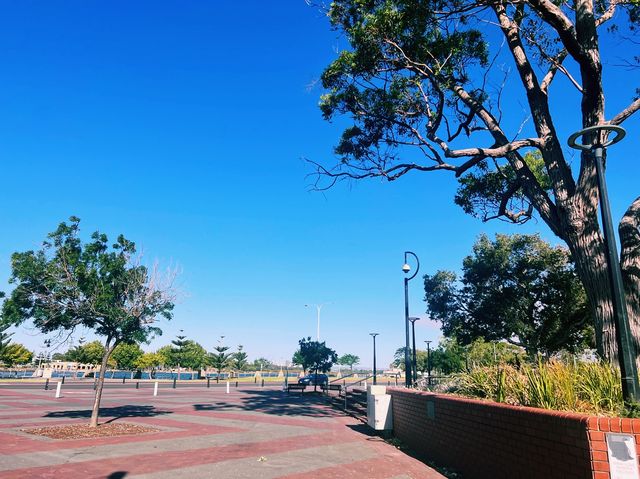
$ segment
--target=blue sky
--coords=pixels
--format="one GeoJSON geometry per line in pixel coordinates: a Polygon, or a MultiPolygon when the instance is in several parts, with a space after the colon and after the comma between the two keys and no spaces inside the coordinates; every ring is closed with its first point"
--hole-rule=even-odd
{"type": "MultiPolygon", "coordinates": [[[[251,359],[262,355],[279,364],[290,358],[300,337],[316,334],[316,310],[303,305],[330,302],[322,311],[321,337],[340,354],[357,353],[363,365],[371,365],[371,331],[378,332],[379,365],[391,362],[393,351],[404,343],[402,252],[410,249],[419,255],[424,273],[457,268],[480,232],[539,232],[555,242],[541,222],[515,228],[504,223],[481,224],[452,204],[456,181],[448,174],[415,174],[390,184],[378,180],[337,186],[324,194],[309,192],[305,157],[330,164],[342,122],[324,122],[316,105],[322,90],[316,82],[323,69],[345,45],[320,14],[300,0],[287,2],[105,2],[87,1],[6,3],[0,16],[0,138],[2,233],[0,237],[0,289],[8,289],[10,253],[38,247],[48,232],[71,215],[80,216],[85,234],[98,229],[114,236],[122,232],[144,250],[146,259],[181,265],[180,288],[184,293],[171,322],[163,324],[164,334],[147,348],[151,350],[172,340],[179,330],[210,349],[223,334],[228,345],[243,344],[251,359]]],[[[637,155],[639,124],[637,118],[626,124],[630,136],[617,149],[607,175],[616,218],[638,193],[640,166],[637,155]]],[[[628,102],[628,92],[618,95],[619,85],[640,85],[637,71],[618,69],[607,79],[609,114],[613,114],[628,102]]],[[[439,339],[438,325],[424,320],[415,324],[417,341],[439,339]]],[[[420,276],[411,283],[411,315],[424,315],[420,276]]],[[[563,106],[559,128],[565,137],[579,127],[579,117],[563,106]]],[[[38,351],[44,340],[34,332],[20,327],[14,339],[38,351]]],[[[619,63],[613,54],[606,62],[619,63]]]]}

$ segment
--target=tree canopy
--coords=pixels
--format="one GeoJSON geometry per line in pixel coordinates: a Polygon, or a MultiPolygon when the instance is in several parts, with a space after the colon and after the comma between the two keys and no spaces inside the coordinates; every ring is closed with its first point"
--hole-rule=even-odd
{"type": "MultiPolygon", "coordinates": [[[[589,152],[583,152],[574,167],[564,139],[558,136],[556,111],[575,110],[575,129],[599,125],[621,125],[640,109],[639,89],[635,83],[605,85],[605,69],[637,67],[640,62],[634,35],[640,25],[640,6],[637,1],[578,0],[558,2],[535,0],[512,2],[443,0],[333,0],[327,14],[333,27],[345,35],[349,45],[322,73],[322,84],[326,91],[319,105],[327,121],[346,114],[353,122],[345,129],[335,149],[338,163],[326,166],[313,161],[317,172],[315,188],[324,190],[342,179],[383,178],[393,182],[409,172],[449,171],[460,181],[456,201],[465,211],[484,220],[496,218],[519,224],[538,216],[568,246],[591,307],[599,352],[612,360],[616,349],[610,288],[607,275],[603,237],[598,221],[598,199],[594,156],[589,152]],[[626,104],[605,117],[605,91],[608,86],[627,99],[626,104]],[[602,44],[617,46],[603,51],[602,44]]],[[[640,338],[640,196],[629,207],[620,224],[621,255],[634,335],[640,338]]],[[[607,138],[590,134],[581,139],[587,145],[607,138]]]]}
{"type": "Polygon", "coordinates": [[[299,354],[298,359],[302,362],[301,366],[306,370],[318,371],[323,372],[328,372],[331,368],[338,360],[338,356],[334,350],[326,346],[325,342],[313,341],[309,337],[299,340],[299,354]]]}
{"type": "Polygon", "coordinates": [[[479,338],[489,341],[506,341],[524,348],[530,355],[540,352],[550,354],[564,349],[572,351],[589,345],[593,340],[592,323],[583,288],[575,273],[567,250],[560,247],[553,247],[536,235],[498,235],[494,241],[482,234],[475,244],[471,255],[464,258],[460,282],[454,272],[442,271],[424,277],[427,311],[431,318],[441,322],[444,336],[455,337],[463,344],[468,344],[479,338]]]}
{"type": "Polygon", "coordinates": [[[345,366],[349,366],[351,371],[353,370],[353,366],[359,363],[361,361],[360,360],[359,356],[351,354],[344,354],[338,358],[338,364],[345,366]]]}
{"type": "MultiPolygon", "coordinates": [[[[94,232],[89,242],[83,242],[80,236],[80,219],[71,216],[68,223],[64,222],[44,240],[40,250],[13,253],[11,260],[12,273],[9,281],[16,286],[2,307],[3,320],[16,325],[30,320],[42,333],[57,333],[62,337],[71,335],[79,327],[87,329],[104,338],[104,354],[101,359],[101,371],[105,371],[110,357],[116,346],[122,343],[145,342],[162,331],[156,326],[157,318],[172,319],[174,289],[171,285],[172,275],[167,278],[141,264],[135,244],[120,234],[114,243],[110,243],[106,234],[94,232]]],[[[90,425],[97,426],[99,407],[105,375],[100,373],[90,425]]]]}

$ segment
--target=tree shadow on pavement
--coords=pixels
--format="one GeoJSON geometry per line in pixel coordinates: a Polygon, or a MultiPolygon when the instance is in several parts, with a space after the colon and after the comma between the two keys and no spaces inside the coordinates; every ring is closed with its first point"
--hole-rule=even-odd
{"type": "MultiPolygon", "coordinates": [[[[153,417],[161,415],[172,414],[172,411],[159,410],[152,406],[128,405],[114,407],[100,408],[99,413],[101,418],[108,417],[112,418],[102,423],[104,424],[109,423],[118,419],[130,417],[130,418],[153,417]]],[[[43,416],[49,418],[90,418],[93,410],[87,409],[85,410],[71,410],[50,412],[43,416]]]]}
{"type": "Polygon", "coordinates": [[[271,391],[243,391],[243,396],[239,398],[233,398],[233,402],[219,401],[203,404],[194,404],[194,410],[199,411],[250,411],[259,412],[268,414],[313,417],[330,417],[343,416],[340,412],[331,407],[329,400],[326,396],[307,393],[297,394],[287,394],[286,392],[269,390],[271,391]]]}

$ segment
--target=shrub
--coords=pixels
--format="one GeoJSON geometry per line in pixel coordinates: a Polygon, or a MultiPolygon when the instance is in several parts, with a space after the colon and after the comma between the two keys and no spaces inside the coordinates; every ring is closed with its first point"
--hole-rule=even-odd
{"type": "Polygon", "coordinates": [[[608,363],[589,363],[567,364],[555,361],[544,363],[540,361],[536,365],[526,364],[518,368],[506,365],[491,367],[478,367],[459,375],[450,384],[449,391],[473,397],[489,399],[510,404],[551,409],[610,415],[623,415],[629,409],[624,406],[619,371],[608,363]]]}

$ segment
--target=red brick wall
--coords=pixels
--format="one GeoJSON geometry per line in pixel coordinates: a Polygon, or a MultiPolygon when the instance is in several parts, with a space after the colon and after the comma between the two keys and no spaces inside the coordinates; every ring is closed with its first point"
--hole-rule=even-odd
{"type": "Polygon", "coordinates": [[[505,405],[498,403],[396,388],[387,388],[392,397],[394,435],[419,454],[460,472],[465,479],[484,478],[509,478],[616,479],[610,477],[605,436],[607,431],[635,433],[636,445],[640,444],[640,419],[598,418],[579,414],[505,405]]]}

